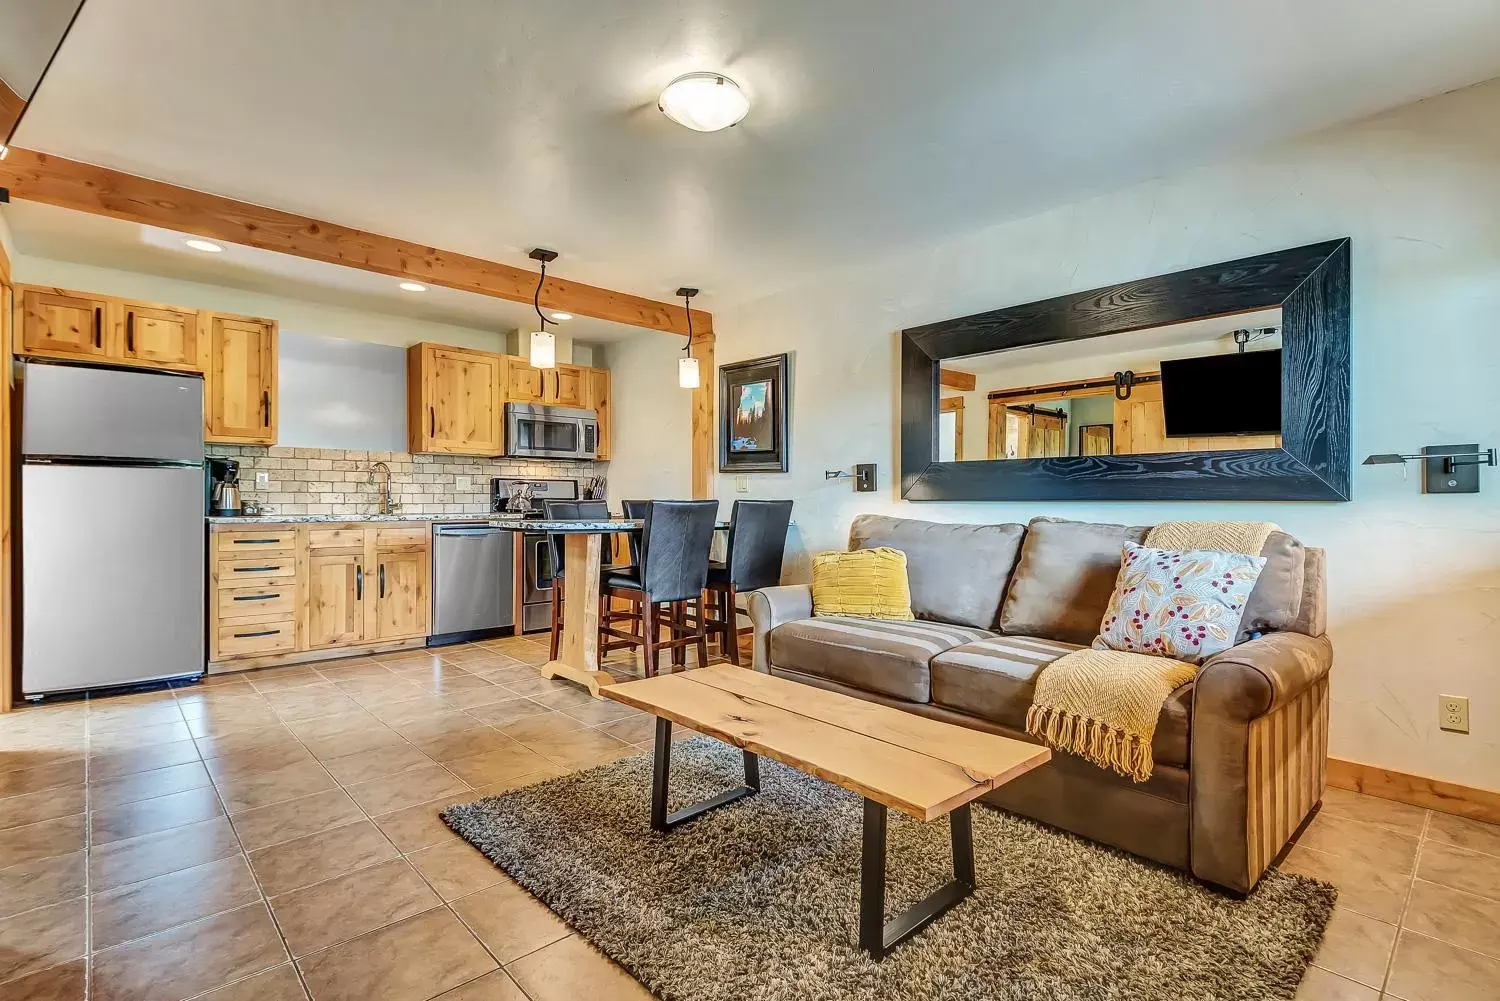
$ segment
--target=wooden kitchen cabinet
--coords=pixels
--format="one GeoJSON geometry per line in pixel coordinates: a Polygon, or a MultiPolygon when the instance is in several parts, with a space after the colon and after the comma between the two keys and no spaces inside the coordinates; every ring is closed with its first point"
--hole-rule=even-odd
{"type": "Polygon", "coordinates": [[[177,371],[204,372],[208,361],[207,341],[196,311],[54,288],[26,287],[21,292],[20,340],[16,350],[21,355],[108,363],[177,371]]]}
{"type": "Polygon", "coordinates": [[[529,365],[527,361],[519,357],[509,356],[506,361],[505,401],[516,403],[543,403],[544,387],[543,371],[529,365]]]}
{"type": "Polygon", "coordinates": [[[605,369],[590,368],[585,370],[585,381],[586,389],[584,406],[596,412],[598,421],[597,458],[604,461],[611,458],[612,413],[610,373],[605,369]]]}
{"type": "Polygon", "coordinates": [[[202,372],[205,367],[207,338],[199,323],[197,312],[126,302],[120,307],[122,329],[118,335],[122,349],[121,356],[126,362],[164,369],[202,372]]]}
{"type": "Polygon", "coordinates": [[[308,560],[306,631],[306,647],[311,650],[355,645],[364,639],[364,575],[361,554],[312,554],[308,560]]]}
{"type": "Polygon", "coordinates": [[[71,359],[89,358],[103,360],[110,354],[106,334],[112,304],[109,299],[60,289],[20,288],[19,293],[21,313],[19,325],[20,333],[18,353],[31,356],[71,359]]]}
{"type": "Polygon", "coordinates": [[[374,623],[372,639],[387,640],[428,635],[429,625],[430,553],[425,549],[406,550],[378,550],[375,557],[376,599],[373,605],[374,623]]]}
{"type": "Polygon", "coordinates": [[[581,407],[585,406],[587,368],[568,364],[558,364],[555,368],[544,373],[544,402],[558,406],[581,407]],[[548,385],[550,380],[550,393],[548,385]]]}
{"type": "Polygon", "coordinates": [[[553,368],[545,369],[533,368],[524,358],[509,356],[506,360],[505,402],[518,403],[532,403],[561,406],[584,407],[587,394],[586,374],[591,370],[581,366],[560,363],[553,368]]]}
{"type": "Polygon", "coordinates": [[[410,450],[415,453],[432,452],[494,456],[503,452],[503,387],[507,377],[505,355],[428,343],[421,343],[408,348],[408,433],[410,450]]]}
{"type": "Polygon", "coordinates": [[[211,313],[205,319],[209,349],[209,363],[205,376],[205,441],[246,444],[275,444],[277,437],[277,383],[278,331],[276,321],[211,313]]]}

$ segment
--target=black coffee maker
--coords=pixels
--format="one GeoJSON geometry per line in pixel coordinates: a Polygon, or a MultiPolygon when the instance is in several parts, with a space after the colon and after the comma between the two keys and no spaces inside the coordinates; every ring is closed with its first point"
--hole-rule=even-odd
{"type": "Polygon", "coordinates": [[[209,513],[214,516],[240,516],[243,512],[239,483],[240,467],[238,461],[225,458],[210,457],[207,461],[208,484],[206,505],[209,513]]]}

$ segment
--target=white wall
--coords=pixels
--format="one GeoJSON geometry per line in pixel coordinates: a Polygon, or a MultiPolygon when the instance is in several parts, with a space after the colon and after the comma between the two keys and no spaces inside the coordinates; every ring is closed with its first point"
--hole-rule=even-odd
{"type": "MultiPolygon", "coordinates": [[[[1343,236],[1353,237],[1354,456],[1450,442],[1500,443],[1500,138],[1500,80],[1356,123],[1233,162],[1202,168],[985,230],[937,248],[914,248],[876,268],[808,277],[818,283],[715,313],[719,363],[783,351],[794,352],[799,375],[793,395],[791,474],[751,477],[752,496],[793,497],[799,531],[790,575],[802,578],[811,552],[842,547],[853,515],[867,510],[946,521],[1022,521],[1039,514],[1134,523],[1173,518],[1266,518],[1329,553],[1331,627],[1338,658],[1333,677],[1332,754],[1490,789],[1500,789],[1500,471],[1484,470],[1479,495],[1427,497],[1395,467],[1355,467],[1355,501],[1346,504],[1156,503],[907,504],[896,490],[896,338],[903,327],[1343,236]],[[1442,734],[1436,725],[1439,692],[1471,697],[1473,735],[1442,734]],[[878,461],[879,493],[855,495],[848,480],[825,481],[823,470],[878,461]]],[[[716,495],[732,500],[732,484],[720,476],[716,495]]]]}
{"type": "Polygon", "coordinates": [[[691,474],[688,445],[691,438],[691,391],[678,386],[677,363],[685,339],[662,333],[608,344],[605,353],[613,397],[613,428],[608,493],[612,506],[626,499],[685,499],[691,497],[691,474]]]}

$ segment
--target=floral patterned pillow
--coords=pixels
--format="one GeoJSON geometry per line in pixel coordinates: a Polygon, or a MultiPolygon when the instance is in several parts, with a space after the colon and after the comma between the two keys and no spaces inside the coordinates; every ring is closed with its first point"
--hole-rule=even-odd
{"type": "Polygon", "coordinates": [[[1267,561],[1263,557],[1213,550],[1164,551],[1126,542],[1116,586],[1093,647],[1163,656],[1195,664],[1233,646],[1248,598],[1267,561]]]}

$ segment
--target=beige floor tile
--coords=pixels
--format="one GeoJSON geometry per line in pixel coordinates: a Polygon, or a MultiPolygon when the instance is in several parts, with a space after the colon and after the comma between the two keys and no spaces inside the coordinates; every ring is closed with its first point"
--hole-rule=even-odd
{"type": "Polygon", "coordinates": [[[648,715],[638,715],[633,717],[620,720],[597,727],[599,731],[623,742],[634,744],[654,740],[656,718],[648,715]]]}
{"type": "Polygon", "coordinates": [[[0,830],[30,825],[82,813],[85,809],[85,795],[83,786],[65,786],[0,799],[0,830]]]}
{"type": "Polygon", "coordinates": [[[258,902],[95,954],[93,962],[92,1001],[161,1001],[188,997],[286,963],[289,958],[264,902],[258,902]]]}
{"type": "Polygon", "coordinates": [[[497,729],[522,743],[529,744],[558,737],[567,734],[589,730],[588,724],[557,712],[549,712],[543,715],[531,716],[508,723],[497,725],[497,729]]]}
{"type": "Polygon", "coordinates": [[[1403,929],[1385,987],[1387,997],[1411,1001],[1493,1001],[1500,996],[1500,961],[1403,929]]]}
{"type": "Polygon", "coordinates": [[[1380,991],[1348,980],[1316,967],[1309,966],[1305,973],[1294,1001],[1380,1001],[1380,991]]]}
{"type": "Polygon", "coordinates": [[[207,760],[237,755],[267,755],[289,747],[301,750],[301,745],[289,729],[279,723],[273,726],[262,727],[221,736],[198,738],[195,742],[202,757],[207,760]]]}
{"type": "Polygon", "coordinates": [[[89,807],[94,810],[105,808],[211,785],[211,780],[201,761],[187,763],[90,782],[89,789],[89,807]]]}
{"type": "Polygon", "coordinates": [[[1396,934],[1396,926],[1369,917],[1337,905],[1327,926],[1322,946],[1313,961],[1315,965],[1346,978],[1377,989],[1381,986],[1396,934]]]}
{"type": "Polygon", "coordinates": [[[290,666],[278,668],[260,669],[243,673],[245,678],[254,688],[264,693],[326,682],[327,679],[310,666],[290,666]]]}
{"type": "Polygon", "coordinates": [[[1442,813],[1433,812],[1427,834],[1429,838],[1478,852],[1500,856],[1500,826],[1442,813]]]}
{"type": "Polygon", "coordinates": [[[283,843],[251,853],[250,861],[267,895],[279,894],[396,857],[399,853],[386,836],[370,821],[363,820],[283,843]]]}
{"type": "Polygon", "coordinates": [[[1495,959],[1500,959],[1500,901],[1416,879],[1403,923],[1403,928],[1470,950],[1483,953],[1495,959]]]}
{"type": "Polygon", "coordinates": [[[513,700],[518,696],[506,687],[486,683],[484,688],[476,688],[443,694],[439,696],[444,705],[455,710],[468,711],[513,700]]]}
{"type": "Polygon", "coordinates": [[[565,769],[574,770],[592,767],[638,753],[631,745],[596,730],[586,729],[535,740],[525,740],[524,744],[565,769]]]}
{"type": "Polygon", "coordinates": [[[74,759],[39,766],[0,772],[0,797],[10,797],[68,786],[76,786],[84,784],[85,769],[83,755],[77,755],[74,759]]]}
{"type": "Polygon", "coordinates": [[[369,706],[367,711],[396,730],[398,724],[407,723],[443,715],[455,711],[443,703],[440,697],[425,693],[417,698],[393,703],[369,706]]]}
{"type": "Polygon", "coordinates": [[[474,788],[509,782],[528,774],[549,769],[553,763],[550,759],[512,740],[509,747],[473,756],[446,761],[444,766],[474,788]]]}
{"type": "Polygon", "coordinates": [[[467,789],[467,784],[440,766],[434,765],[413,769],[398,774],[347,787],[347,791],[364,810],[372,816],[393,811],[446,796],[456,795],[467,789]]]}
{"type": "Polygon", "coordinates": [[[384,653],[379,653],[372,655],[372,659],[389,668],[395,668],[439,665],[443,662],[438,652],[422,649],[384,653]]]}
{"type": "Polygon", "coordinates": [[[84,895],[87,888],[87,860],[84,852],[79,851],[58,857],[31,861],[0,869],[0,918],[8,917],[33,908],[55,904],[84,895]]]}
{"type": "Polygon", "coordinates": [[[308,760],[268,771],[229,775],[215,775],[215,781],[226,808],[231,814],[272,805],[336,788],[337,784],[320,763],[314,760],[308,760]]]}
{"type": "Polygon", "coordinates": [[[571,684],[568,688],[540,694],[533,697],[536,702],[554,710],[561,710],[571,707],[590,706],[599,701],[587,689],[571,684]]]}
{"type": "Polygon", "coordinates": [[[441,712],[428,714],[412,720],[396,721],[388,725],[391,730],[413,744],[424,743],[486,725],[463,710],[448,709],[441,712]]]}
{"type": "Polygon", "coordinates": [[[440,648],[437,650],[442,660],[448,663],[461,665],[472,662],[486,662],[494,656],[494,651],[480,646],[464,644],[440,648]]]}
{"type": "MultiPolygon", "coordinates": [[[[354,727],[339,733],[302,738],[304,745],[313,756],[324,761],[349,755],[403,745],[408,743],[402,736],[372,717],[369,723],[354,727]]],[[[333,719],[347,719],[350,717],[336,717],[333,719]]]]}
{"type": "Polygon", "coordinates": [[[364,813],[341,788],[329,791],[234,815],[232,822],[246,850],[252,851],[364,819],[364,813]]]}
{"type": "Polygon", "coordinates": [[[473,718],[490,725],[498,727],[531,717],[550,715],[553,711],[537,702],[516,694],[512,699],[472,708],[467,712],[473,718]]]}
{"type": "Polygon", "coordinates": [[[427,755],[440,762],[466,757],[497,750],[512,749],[519,747],[516,741],[491,727],[475,722],[476,726],[417,742],[417,746],[427,755]]]}
{"type": "Polygon", "coordinates": [[[159,832],[208,820],[225,812],[213,787],[203,787],[169,795],[94,811],[90,815],[91,843],[98,845],[159,832]]]}
{"type": "Polygon", "coordinates": [[[1342,906],[1388,923],[1399,922],[1411,881],[1411,876],[1396,873],[1371,864],[1361,859],[1335,855],[1296,844],[1280,867],[1284,871],[1296,873],[1331,883],[1339,888],[1338,903],[1342,906]]]}
{"type": "Polygon", "coordinates": [[[92,895],[90,906],[93,948],[97,951],[160,932],[179,925],[248,904],[260,898],[260,892],[249,866],[243,855],[234,855],[203,865],[181,870],[92,895]]]}
{"type": "Polygon", "coordinates": [[[503,657],[495,657],[492,662],[480,662],[469,665],[468,670],[495,683],[505,685],[517,681],[526,681],[538,676],[537,668],[503,657]]]}
{"type": "Polygon", "coordinates": [[[162,743],[176,742],[188,739],[192,736],[186,723],[179,718],[176,722],[128,728],[89,735],[89,745],[91,753],[136,749],[162,743]]]}
{"type": "Polygon", "coordinates": [[[450,694],[466,690],[493,690],[496,686],[490,681],[456,667],[446,666],[423,673],[402,674],[403,679],[421,688],[430,694],[450,694]]]}
{"type": "Polygon", "coordinates": [[[121,704],[113,700],[91,703],[87,716],[89,733],[94,736],[112,731],[139,727],[181,723],[184,719],[183,713],[174,700],[141,704],[121,704]]]}
{"type": "Polygon", "coordinates": [[[528,1001],[523,992],[503,970],[496,970],[466,984],[441,994],[433,1001],[528,1001]]]}
{"type": "Polygon", "coordinates": [[[323,765],[343,785],[350,785],[388,776],[393,776],[412,769],[432,765],[433,760],[411,745],[404,742],[363,750],[349,755],[325,760],[323,765]]]}
{"type": "Polygon", "coordinates": [[[515,882],[502,874],[500,881],[490,887],[452,901],[453,908],[496,958],[503,964],[508,964],[534,951],[568,936],[571,932],[567,925],[548,908],[515,882]]]}
{"type": "Polygon", "coordinates": [[[171,830],[96,846],[89,851],[89,875],[91,892],[96,893],[239,854],[240,845],[227,816],[218,816],[209,820],[176,828],[171,830]]]}
{"type": "Polygon", "coordinates": [[[405,859],[398,858],[270,898],[272,909],[294,957],[303,957],[357,937],[380,927],[440,906],[439,898],[405,859]]]}
{"type": "Polygon", "coordinates": [[[84,898],[76,899],[31,910],[0,921],[0,983],[22,977],[83,956],[85,951],[86,906],[84,898]]]}
{"type": "Polygon", "coordinates": [[[307,995],[293,965],[286,964],[199,996],[198,1001],[307,1001],[307,995]]]}
{"type": "Polygon", "coordinates": [[[592,1001],[650,1001],[652,996],[618,966],[575,935],[565,938],[508,965],[507,970],[532,1001],[575,1001],[581,997],[592,1001]]]}
{"type": "Polygon", "coordinates": [[[468,790],[455,796],[443,798],[374,817],[375,825],[404,853],[410,853],[458,838],[443,821],[439,815],[442,809],[451,804],[471,801],[479,795],[476,791],[468,790]]]}
{"type": "Polygon", "coordinates": [[[1469,851],[1446,844],[1429,840],[1423,844],[1416,875],[1420,878],[1495,899],[1500,901],[1500,857],[1469,851]]]}
{"type": "Polygon", "coordinates": [[[1329,786],[1325,791],[1321,811],[1330,816],[1370,823],[1413,836],[1420,836],[1426,822],[1428,811],[1422,808],[1329,786]]]}
{"type": "Polygon", "coordinates": [[[429,998],[467,983],[497,968],[497,964],[451,911],[441,907],[409,918],[298,961],[314,1001],[354,998],[363,1001],[395,1001],[412,998],[429,998]]]}
{"type": "Polygon", "coordinates": [[[93,751],[90,756],[88,766],[90,780],[96,782],[128,774],[199,761],[198,746],[191,740],[182,740],[135,749],[120,750],[109,752],[93,751]]]}
{"type": "Polygon", "coordinates": [[[392,675],[388,680],[342,684],[338,685],[348,696],[368,711],[423,699],[431,699],[431,694],[392,675]]]}
{"type": "Polygon", "coordinates": [[[484,855],[465,841],[458,840],[440,844],[411,854],[407,856],[444,900],[450,901],[494,885],[508,877],[484,855]]]}
{"type": "Polygon", "coordinates": [[[230,750],[205,760],[204,766],[214,780],[229,780],[247,775],[268,772],[294,765],[314,762],[314,756],[286,730],[287,738],[278,737],[261,747],[230,750]]]}
{"type": "Polygon", "coordinates": [[[61,856],[85,848],[87,819],[83,814],[46,822],[0,831],[0,866],[9,866],[46,858],[61,856]]]}
{"type": "MultiPolygon", "coordinates": [[[[504,687],[519,695],[532,697],[573,690],[574,686],[569,682],[559,680],[542,678],[538,674],[529,679],[505,682],[504,687]]],[[[540,664],[546,661],[545,650],[539,660],[535,660],[535,664],[540,664]]]]}
{"type": "Polygon", "coordinates": [[[1362,859],[1371,864],[1396,873],[1409,874],[1414,870],[1418,838],[1369,824],[1332,816],[1320,812],[1299,838],[1299,843],[1331,854],[1362,859]]]}
{"type": "Polygon", "coordinates": [[[270,692],[265,697],[277,716],[286,721],[291,721],[347,714],[365,715],[362,707],[330,682],[270,692]]]}
{"type": "Polygon", "coordinates": [[[647,715],[627,705],[605,699],[592,699],[587,703],[571,705],[561,709],[563,714],[592,726],[597,726],[617,721],[647,715]]]}
{"type": "Polygon", "coordinates": [[[17,979],[0,986],[0,997],[22,1001],[80,1001],[86,997],[87,968],[86,960],[80,958],[17,979]]]}

